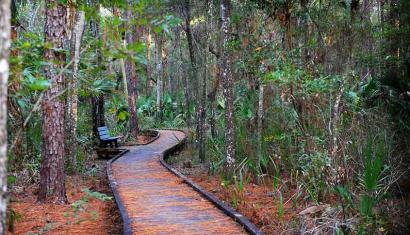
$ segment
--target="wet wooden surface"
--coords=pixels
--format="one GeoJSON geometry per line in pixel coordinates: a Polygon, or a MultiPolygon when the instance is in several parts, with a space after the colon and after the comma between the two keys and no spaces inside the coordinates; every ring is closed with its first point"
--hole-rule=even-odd
{"type": "Polygon", "coordinates": [[[132,234],[246,234],[245,230],[233,220],[221,211],[173,174],[163,167],[159,161],[160,155],[164,151],[175,145],[186,136],[184,133],[179,131],[161,130],[159,139],[148,145],[132,147],[129,152],[117,160],[112,165],[112,171],[114,180],[116,183],[120,199],[124,205],[126,211],[132,228],[132,234]]]}

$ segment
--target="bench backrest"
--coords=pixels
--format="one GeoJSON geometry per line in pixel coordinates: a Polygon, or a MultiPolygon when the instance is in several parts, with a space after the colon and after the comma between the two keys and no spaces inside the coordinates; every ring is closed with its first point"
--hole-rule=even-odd
{"type": "Polygon", "coordinates": [[[104,126],[96,128],[98,129],[98,133],[101,140],[105,140],[111,137],[108,130],[107,126],[104,126]]]}

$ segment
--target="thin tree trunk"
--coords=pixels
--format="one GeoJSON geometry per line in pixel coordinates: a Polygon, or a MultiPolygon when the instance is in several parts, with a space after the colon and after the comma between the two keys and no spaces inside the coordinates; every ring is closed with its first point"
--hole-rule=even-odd
{"type": "Polygon", "coordinates": [[[40,1],[39,3],[37,3],[34,9],[32,9],[33,11],[31,12],[29,21],[28,26],[28,31],[30,31],[34,30],[34,26],[36,21],[39,10],[42,5],[40,1]]]}
{"type": "Polygon", "coordinates": [[[184,103],[185,117],[186,115],[185,120],[186,124],[189,128],[190,124],[191,126],[190,113],[189,111],[190,103],[189,84],[188,77],[186,74],[186,69],[184,69],[185,64],[182,52],[182,48],[180,36],[181,31],[180,28],[176,28],[175,34],[176,46],[178,49],[179,58],[179,62],[177,62],[178,75],[180,79],[178,80],[182,80],[183,84],[184,97],[185,101],[184,103]]]}
{"type": "Polygon", "coordinates": [[[105,120],[104,115],[105,111],[104,106],[104,97],[102,94],[97,96],[92,96],[91,99],[92,112],[93,130],[94,134],[98,139],[98,129],[96,128],[100,127],[105,126],[105,120]]]}
{"type": "MultiPolygon", "coordinates": [[[[189,0],[185,0],[184,6],[185,16],[185,31],[187,39],[191,65],[192,69],[193,83],[193,90],[196,92],[195,97],[198,97],[200,94],[198,85],[199,81],[198,70],[198,64],[193,43],[194,40],[190,24],[191,20],[190,9],[190,2],[189,0]]],[[[196,126],[196,130],[197,136],[196,136],[198,139],[199,130],[199,126],[197,121],[196,126]]],[[[197,110],[196,115],[198,121],[199,117],[199,113],[197,110]]],[[[199,107],[199,103],[197,100],[197,105],[195,106],[199,107]]]]}
{"type": "Polygon", "coordinates": [[[7,192],[7,170],[6,166],[7,158],[7,131],[6,127],[7,121],[7,90],[9,71],[9,65],[8,61],[11,42],[11,23],[10,0],[1,0],[0,3],[0,69],[0,234],[2,235],[6,233],[6,220],[7,198],[6,194],[7,192]]]}
{"type": "Polygon", "coordinates": [[[152,76],[151,59],[151,46],[152,42],[151,31],[150,27],[147,27],[146,44],[146,51],[147,64],[146,83],[146,95],[148,98],[151,94],[151,80],[152,76]]]}
{"type": "Polygon", "coordinates": [[[162,94],[163,80],[163,34],[161,31],[160,35],[156,35],[155,38],[156,54],[155,52],[156,72],[157,76],[156,85],[156,94],[157,118],[162,121],[162,109],[163,101],[162,97],[163,93],[162,94]]]}
{"type": "MultiPolygon", "coordinates": [[[[363,31],[365,32],[363,36],[361,37],[364,37],[365,53],[370,54],[368,55],[373,55],[373,32],[369,30],[365,30],[368,28],[372,26],[371,17],[372,0],[364,0],[362,6],[363,7],[362,12],[363,10],[362,16],[364,28],[363,31]]],[[[374,69],[372,65],[367,65],[362,69],[362,73],[361,75],[362,79],[366,78],[368,74],[372,76],[374,73],[374,69]]]]}
{"type": "Polygon", "coordinates": [[[233,99],[234,82],[232,74],[231,63],[231,55],[229,45],[231,39],[230,34],[231,36],[230,14],[231,8],[231,0],[221,0],[222,33],[223,43],[222,64],[223,74],[222,72],[223,84],[223,90],[225,105],[225,171],[228,175],[231,174],[235,164],[235,139],[234,116],[234,107],[233,99]]]}
{"type": "Polygon", "coordinates": [[[210,13],[212,5],[212,1],[205,1],[205,9],[207,9],[205,24],[205,45],[203,51],[203,56],[202,56],[204,64],[203,68],[204,70],[203,77],[200,81],[199,103],[198,118],[198,126],[199,132],[198,130],[199,150],[199,157],[202,162],[204,162],[206,157],[206,117],[206,109],[207,83],[206,83],[208,75],[208,58],[209,36],[209,26],[208,22],[210,21],[210,13]]]}
{"type": "Polygon", "coordinates": [[[309,25],[308,20],[308,10],[307,5],[309,0],[301,0],[300,3],[303,13],[303,14],[301,25],[302,30],[303,28],[302,44],[303,42],[302,53],[302,60],[303,64],[307,69],[309,61],[309,56],[308,41],[310,37],[309,25]]]}
{"type": "MultiPolygon", "coordinates": [[[[135,62],[131,58],[127,58],[125,62],[125,69],[127,76],[128,103],[128,108],[130,116],[129,121],[129,128],[132,136],[137,140],[139,132],[138,126],[137,113],[137,89],[136,91],[137,78],[135,62]]],[[[125,37],[127,45],[131,44],[135,42],[135,27],[132,27],[129,22],[133,19],[133,13],[131,9],[127,9],[125,12],[125,21],[126,23],[125,27],[127,30],[125,34],[125,37]]],[[[132,6],[132,1],[127,1],[129,6],[132,6]]]]}
{"type": "MultiPolygon", "coordinates": [[[[120,60],[121,71],[122,75],[123,82],[122,80],[123,86],[123,90],[127,100],[128,100],[128,91],[127,78],[127,74],[125,66],[125,61],[122,57],[120,60]]],[[[124,39],[123,44],[124,50],[126,47],[126,42],[124,39]]]]}
{"type": "Polygon", "coordinates": [[[77,18],[76,9],[76,0],[68,0],[67,7],[67,39],[69,40],[73,39],[71,37],[73,36],[73,32],[76,22],[77,18]]]}
{"type": "Polygon", "coordinates": [[[162,66],[162,86],[161,84],[162,92],[161,90],[162,96],[164,96],[166,89],[167,85],[168,69],[168,49],[166,46],[165,37],[165,33],[162,33],[162,40],[163,38],[162,47],[162,54],[161,58],[162,66]]]}
{"type": "Polygon", "coordinates": [[[216,97],[220,83],[220,78],[219,78],[221,75],[220,71],[220,67],[218,65],[217,71],[216,78],[214,82],[212,91],[208,94],[210,105],[211,110],[211,114],[209,122],[210,127],[211,131],[211,135],[213,139],[216,139],[217,137],[217,132],[215,116],[216,110],[216,97]]]}
{"type": "MultiPolygon", "coordinates": [[[[221,80],[222,68],[222,60],[221,55],[223,44],[222,40],[222,36],[223,35],[219,34],[216,40],[216,43],[217,51],[216,51],[210,47],[209,46],[209,51],[216,56],[216,77],[211,91],[208,95],[210,104],[211,112],[210,121],[209,121],[211,132],[212,138],[216,139],[218,134],[217,129],[215,116],[217,107],[216,100],[217,94],[220,86],[221,80]]],[[[221,28],[222,24],[221,20],[219,19],[216,25],[218,25],[215,27],[221,28]]]]}
{"type": "Polygon", "coordinates": [[[327,167],[325,171],[327,179],[326,182],[327,184],[332,186],[336,183],[338,179],[336,174],[337,170],[332,167],[337,166],[338,161],[337,156],[339,148],[338,140],[339,136],[338,124],[340,116],[340,105],[342,100],[342,96],[344,91],[344,85],[345,84],[341,83],[337,94],[336,95],[335,99],[335,103],[334,103],[329,126],[330,128],[330,150],[329,152],[331,160],[331,164],[327,167]]]}
{"type": "MultiPolygon", "coordinates": [[[[123,89],[124,94],[126,99],[128,100],[127,81],[127,76],[125,68],[125,62],[123,58],[120,58],[119,61],[119,65],[121,70],[121,74],[123,89]]],[[[125,51],[126,46],[126,42],[127,41],[123,40],[121,30],[123,29],[120,30],[116,30],[117,36],[119,37],[118,39],[116,38],[114,39],[114,43],[117,49],[118,48],[123,47],[125,51]]],[[[114,16],[120,18],[120,11],[115,7],[113,7],[112,11],[114,16]]]]}
{"type": "Polygon", "coordinates": [[[72,74],[69,78],[67,83],[67,87],[68,91],[66,101],[66,138],[65,149],[66,156],[70,161],[73,173],[77,173],[77,160],[76,156],[77,150],[77,117],[78,95],[77,87],[78,79],[78,73],[80,58],[80,53],[81,43],[83,35],[85,24],[85,12],[80,10],[76,14],[75,24],[72,32],[71,41],[71,58],[73,59],[72,74]]]}
{"type": "Polygon", "coordinates": [[[263,126],[264,106],[264,85],[262,80],[259,76],[259,88],[258,107],[257,126],[257,155],[257,160],[259,168],[261,169],[260,162],[261,164],[262,158],[262,136],[263,126]]]}
{"type": "MultiPolygon", "coordinates": [[[[98,127],[105,126],[105,119],[104,115],[105,111],[104,106],[104,94],[98,94],[100,95],[92,96],[91,99],[92,111],[93,131],[95,139],[98,139],[98,127]]],[[[100,38],[100,28],[98,16],[96,16],[96,18],[91,21],[90,24],[91,33],[94,38],[94,39],[99,40],[100,38]]],[[[101,65],[101,61],[102,61],[100,48],[99,48],[96,43],[95,50],[96,64],[98,68],[98,70],[101,65]]],[[[89,4],[95,7],[99,8],[99,6],[96,0],[90,0],[89,4]]]]}
{"type": "MultiPolygon", "coordinates": [[[[65,61],[65,54],[61,52],[50,49],[45,49],[45,59],[49,64],[45,69],[46,78],[52,82],[52,87],[45,92],[42,107],[43,116],[42,121],[42,160],[40,172],[40,188],[38,196],[40,202],[67,203],[67,198],[65,192],[64,152],[64,122],[65,106],[64,101],[59,98],[51,98],[64,90],[64,74],[58,74],[63,68],[65,61]]],[[[50,43],[53,48],[63,49],[63,46],[66,35],[65,27],[66,25],[66,9],[64,5],[54,0],[46,0],[46,6],[45,39],[45,43],[50,43]]]]}

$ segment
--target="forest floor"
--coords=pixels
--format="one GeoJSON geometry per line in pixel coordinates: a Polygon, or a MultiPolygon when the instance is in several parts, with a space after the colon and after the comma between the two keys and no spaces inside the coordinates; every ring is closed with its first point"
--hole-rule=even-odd
{"type": "Polygon", "coordinates": [[[124,142],[121,143],[121,146],[128,146],[143,145],[148,144],[155,140],[158,137],[156,132],[148,131],[147,131],[141,135],[140,134],[137,138],[137,140],[128,140],[124,142]]]}
{"type": "MultiPolygon", "coordinates": [[[[274,189],[272,183],[274,179],[265,179],[265,183],[260,184],[256,184],[248,177],[244,176],[244,181],[243,186],[239,186],[239,183],[226,185],[223,179],[220,175],[209,175],[209,166],[200,162],[197,154],[189,146],[182,151],[171,156],[166,161],[201,187],[232,207],[245,216],[262,230],[266,234],[299,234],[304,232],[309,232],[320,231],[319,234],[333,234],[332,226],[339,221],[343,221],[342,209],[338,206],[338,199],[336,195],[330,195],[322,200],[323,204],[317,205],[311,202],[305,200],[301,192],[291,181],[290,176],[282,175],[280,177],[281,181],[287,183],[282,185],[280,182],[276,188],[280,188],[280,192],[274,189]]],[[[379,213],[383,211],[383,219],[379,218],[380,226],[376,234],[385,234],[385,231],[392,231],[392,234],[409,234],[407,224],[409,224],[407,206],[410,202],[410,197],[404,198],[396,198],[384,199],[380,201],[379,207],[374,210],[379,213]]],[[[373,230],[369,230],[369,234],[375,234],[373,230]]],[[[352,226],[357,222],[352,219],[352,226]]],[[[356,216],[349,215],[353,218],[356,216]]]]}
{"type": "Polygon", "coordinates": [[[304,202],[296,205],[292,205],[292,200],[285,200],[297,194],[296,188],[289,188],[283,193],[282,197],[284,198],[283,207],[279,205],[276,193],[272,191],[272,184],[264,184],[258,185],[251,182],[244,183],[242,191],[233,184],[226,186],[222,178],[218,175],[211,176],[207,173],[209,168],[204,164],[201,164],[196,154],[195,154],[188,148],[170,157],[166,160],[182,173],[199,185],[205,190],[214,194],[217,198],[226,203],[248,218],[252,222],[260,228],[266,234],[297,234],[301,231],[298,230],[300,221],[298,213],[306,208],[304,202]]]}
{"type": "MultiPolygon", "coordinates": [[[[106,173],[106,160],[94,159],[90,169],[91,174],[87,176],[67,176],[66,181],[66,192],[69,203],[65,205],[45,204],[41,204],[36,201],[37,197],[38,183],[25,183],[32,181],[23,176],[26,174],[17,176],[18,182],[12,186],[11,201],[9,211],[13,216],[12,223],[9,223],[9,234],[72,234],[122,234],[122,220],[111,191],[106,173]],[[103,194],[95,193],[96,191],[103,194]]],[[[34,182],[38,181],[34,179],[34,182]]]]}

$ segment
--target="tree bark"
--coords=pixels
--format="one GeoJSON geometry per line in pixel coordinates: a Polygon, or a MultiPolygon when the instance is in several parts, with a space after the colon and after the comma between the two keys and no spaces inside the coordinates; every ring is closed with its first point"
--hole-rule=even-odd
{"type": "Polygon", "coordinates": [[[231,0],[221,0],[221,8],[222,30],[223,45],[222,60],[222,67],[223,91],[225,106],[225,173],[230,174],[234,168],[235,162],[235,140],[234,117],[234,107],[233,98],[234,83],[231,66],[231,55],[229,45],[231,38],[230,12],[231,10],[231,0]]]}
{"type": "Polygon", "coordinates": [[[96,128],[100,127],[105,126],[105,120],[104,115],[105,111],[104,104],[104,97],[101,93],[101,95],[91,97],[92,114],[93,128],[93,132],[96,138],[100,138],[98,136],[98,129],[96,128]]]}
{"type": "Polygon", "coordinates": [[[66,106],[66,119],[65,126],[66,124],[65,150],[66,156],[70,161],[73,173],[77,173],[77,160],[76,156],[77,152],[77,117],[78,95],[77,89],[78,77],[78,73],[80,58],[80,53],[81,43],[83,35],[85,24],[85,12],[80,10],[76,12],[75,23],[72,33],[71,40],[71,59],[73,60],[72,71],[72,75],[68,78],[67,85],[68,93],[67,91],[66,106]]]}
{"type": "Polygon", "coordinates": [[[152,42],[151,31],[150,27],[147,27],[146,31],[146,53],[147,63],[146,82],[146,95],[148,98],[151,94],[151,81],[152,77],[151,58],[151,46],[152,42]]]}
{"type": "Polygon", "coordinates": [[[76,23],[77,18],[76,7],[76,0],[68,0],[67,5],[67,39],[69,40],[73,39],[70,37],[74,36],[73,33],[74,28],[76,23]]]}
{"type": "Polygon", "coordinates": [[[259,88],[258,107],[257,126],[257,150],[256,152],[258,165],[261,170],[261,166],[260,164],[262,160],[262,136],[263,126],[264,106],[264,85],[262,80],[259,76],[259,88]]]}
{"type": "MultiPolygon", "coordinates": [[[[49,64],[45,69],[46,78],[52,82],[52,86],[45,92],[42,104],[42,112],[43,116],[42,121],[42,160],[40,172],[40,188],[38,196],[39,201],[43,202],[62,203],[67,203],[67,198],[65,192],[64,152],[64,122],[65,106],[64,101],[55,96],[63,91],[64,87],[64,74],[59,72],[63,69],[65,61],[65,54],[61,52],[50,49],[45,49],[45,59],[49,64]]],[[[63,45],[66,35],[65,26],[66,28],[66,9],[64,5],[55,0],[46,0],[46,6],[45,39],[45,43],[50,43],[52,48],[63,49],[63,45]]]]}
{"type": "MultiPolygon", "coordinates": [[[[137,82],[137,76],[135,63],[132,58],[133,57],[128,57],[125,62],[125,69],[127,77],[128,102],[128,108],[130,116],[129,119],[129,127],[131,135],[136,139],[138,138],[139,130],[138,126],[137,113],[137,92],[136,88],[137,82]]],[[[131,9],[127,9],[124,16],[125,22],[126,33],[125,34],[125,38],[127,45],[135,43],[135,26],[131,26],[130,22],[133,18],[133,13],[131,9]]],[[[129,6],[133,6],[132,1],[128,0],[127,2],[129,6]]]]}
{"type": "MultiPolygon", "coordinates": [[[[211,92],[209,92],[208,96],[210,105],[211,113],[209,120],[209,123],[211,131],[211,135],[214,140],[215,138],[216,140],[218,132],[217,134],[216,120],[215,117],[217,106],[216,102],[216,98],[219,86],[220,86],[220,78],[221,74],[220,70],[221,70],[219,66],[218,65],[217,71],[216,78],[213,85],[213,88],[211,92]]],[[[218,60],[219,62],[219,57],[218,60]]]]}
{"type": "MultiPolygon", "coordinates": [[[[219,34],[216,40],[216,50],[210,47],[209,46],[209,50],[216,58],[216,77],[211,90],[208,95],[210,105],[211,113],[209,123],[211,131],[212,138],[216,140],[218,133],[215,116],[216,115],[217,105],[216,100],[219,88],[220,88],[222,69],[222,62],[221,53],[223,44],[222,41],[222,36],[223,35],[219,34]]],[[[218,21],[216,25],[217,28],[221,28],[222,24],[221,20],[219,18],[218,21]]]]}
{"type": "MultiPolygon", "coordinates": [[[[193,43],[194,42],[194,38],[192,32],[190,24],[191,20],[190,9],[190,2],[189,0],[185,0],[184,4],[185,18],[185,31],[187,39],[189,53],[192,70],[193,82],[193,90],[196,92],[195,97],[198,97],[200,94],[198,85],[199,81],[198,70],[198,64],[193,43]]],[[[199,136],[199,125],[198,120],[196,124],[196,128],[197,140],[199,136]]],[[[196,113],[197,118],[195,119],[199,120],[199,114],[198,109],[196,113]]],[[[196,106],[199,107],[199,103],[197,100],[196,106]]]]}
{"type": "Polygon", "coordinates": [[[303,31],[302,41],[303,45],[301,52],[302,54],[302,61],[305,68],[308,68],[309,60],[310,59],[309,56],[308,41],[310,37],[310,33],[308,19],[308,9],[307,7],[309,0],[301,0],[300,3],[302,10],[303,14],[301,22],[301,27],[303,31]]]}
{"type": "Polygon", "coordinates": [[[207,9],[205,24],[205,45],[202,51],[203,57],[202,55],[204,65],[203,66],[204,71],[202,79],[200,79],[199,105],[198,116],[198,129],[199,151],[199,159],[204,163],[206,156],[206,140],[207,142],[206,133],[206,106],[207,86],[208,68],[208,59],[209,37],[209,25],[208,23],[211,19],[210,15],[212,7],[212,1],[206,0],[204,8],[207,9]]]}
{"type": "Polygon", "coordinates": [[[164,37],[162,32],[161,31],[160,35],[155,35],[155,43],[156,49],[155,58],[157,79],[156,82],[156,94],[157,118],[162,121],[162,111],[163,101],[162,97],[163,93],[162,94],[163,84],[163,75],[164,71],[163,66],[163,37],[164,37]]]}
{"type": "MultiPolygon", "coordinates": [[[[93,131],[95,139],[99,139],[98,132],[98,127],[105,126],[105,120],[104,113],[105,115],[104,100],[104,94],[98,94],[100,95],[92,96],[91,98],[93,129],[93,131]]],[[[91,19],[90,25],[91,33],[94,38],[94,39],[99,40],[100,38],[100,28],[98,16],[96,16],[96,18],[92,20],[91,19]]],[[[96,56],[95,62],[98,69],[101,65],[102,58],[101,57],[101,52],[96,42],[96,45],[94,49],[95,51],[95,58],[96,56]]],[[[99,6],[96,0],[89,0],[89,4],[99,9],[99,6]]]]}
{"type": "Polygon", "coordinates": [[[190,118],[190,113],[189,111],[190,103],[189,84],[188,77],[185,72],[184,66],[185,66],[184,60],[182,52],[182,48],[180,35],[181,31],[179,28],[176,28],[175,33],[176,47],[178,48],[179,62],[177,62],[177,67],[179,78],[183,82],[184,100],[185,120],[187,126],[189,127],[191,123],[190,118]]]}
{"type": "Polygon", "coordinates": [[[6,233],[6,219],[7,197],[6,195],[7,191],[7,170],[6,166],[7,158],[7,131],[6,127],[7,121],[7,90],[9,71],[9,65],[8,61],[11,42],[11,23],[10,0],[1,0],[0,3],[0,69],[0,233],[1,235],[6,233]]]}

